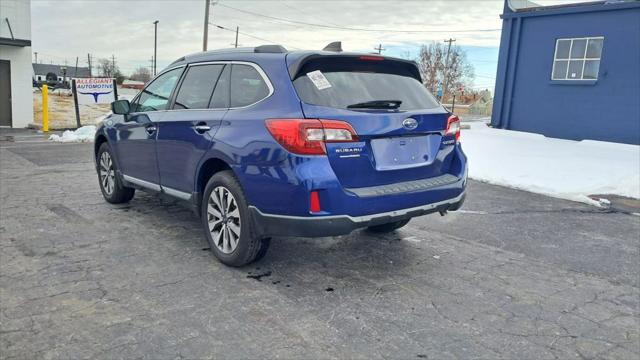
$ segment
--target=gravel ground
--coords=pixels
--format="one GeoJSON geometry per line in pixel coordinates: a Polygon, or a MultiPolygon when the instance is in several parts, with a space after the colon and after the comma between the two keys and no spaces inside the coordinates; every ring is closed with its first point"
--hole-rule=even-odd
{"type": "Polygon", "coordinates": [[[36,137],[16,137],[16,142],[0,142],[0,359],[60,358],[373,358],[438,359],[461,358],[513,359],[594,358],[638,359],[640,355],[640,217],[471,181],[464,211],[442,217],[435,215],[413,219],[408,226],[385,237],[358,231],[348,236],[316,239],[274,238],[268,256],[249,267],[234,269],[219,264],[208,250],[197,219],[179,204],[140,192],[129,205],[111,206],[102,200],[92,165],[91,144],[49,144],[36,137]]]}

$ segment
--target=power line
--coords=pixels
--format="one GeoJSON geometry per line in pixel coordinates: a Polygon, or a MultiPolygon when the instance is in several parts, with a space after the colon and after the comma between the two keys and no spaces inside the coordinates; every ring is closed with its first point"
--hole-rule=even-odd
{"type": "MultiPolygon", "coordinates": [[[[220,29],[231,32],[236,33],[236,32],[245,36],[253,38],[258,40],[265,41],[272,44],[279,44],[279,42],[277,42],[267,39],[263,38],[243,32],[241,32],[235,29],[226,28],[226,27],[212,23],[210,23],[210,25],[215,26],[220,29]]],[[[300,48],[295,47],[291,46],[287,46],[293,49],[300,50],[300,48]]]]}
{"type": "MultiPolygon", "coordinates": [[[[305,15],[309,15],[310,14],[306,12],[299,9],[288,4],[283,1],[280,1],[280,3],[286,7],[294,10],[300,13],[305,15]]],[[[334,26],[340,26],[337,24],[323,19],[319,19],[316,14],[313,14],[311,15],[317,19],[321,20],[324,22],[334,26]]]]}
{"type": "Polygon", "coordinates": [[[299,25],[304,25],[330,29],[354,31],[380,32],[397,33],[452,33],[475,32],[482,32],[501,31],[501,29],[477,29],[455,30],[446,29],[440,30],[406,30],[384,29],[373,29],[357,28],[328,25],[314,23],[310,23],[271,16],[254,12],[233,7],[219,2],[217,5],[240,12],[256,16],[299,25]]]}

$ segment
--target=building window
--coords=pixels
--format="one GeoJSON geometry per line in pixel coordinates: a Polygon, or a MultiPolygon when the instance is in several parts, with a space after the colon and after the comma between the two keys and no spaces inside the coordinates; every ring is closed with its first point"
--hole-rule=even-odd
{"type": "Polygon", "coordinates": [[[590,37],[588,38],[575,38],[557,39],[556,43],[553,67],[552,72],[552,80],[597,80],[603,44],[604,37],[590,37]]]}

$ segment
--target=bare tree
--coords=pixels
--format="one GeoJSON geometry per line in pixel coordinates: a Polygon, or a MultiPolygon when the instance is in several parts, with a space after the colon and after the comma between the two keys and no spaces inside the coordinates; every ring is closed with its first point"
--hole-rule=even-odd
{"type": "Polygon", "coordinates": [[[98,66],[98,68],[100,72],[103,77],[117,77],[117,75],[120,75],[120,71],[118,67],[115,63],[108,59],[99,59],[98,66]]]}
{"type": "Polygon", "coordinates": [[[443,44],[434,42],[428,45],[422,45],[420,51],[418,58],[416,59],[424,84],[431,92],[435,94],[439,85],[446,81],[443,77],[447,77],[446,82],[450,93],[455,89],[464,86],[468,86],[472,84],[474,77],[474,68],[468,61],[466,57],[466,52],[458,46],[452,46],[449,56],[448,67],[446,63],[447,49],[443,44]]]}
{"type": "Polygon", "coordinates": [[[140,81],[146,83],[151,79],[151,74],[150,70],[146,67],[137,67],[130,77],[131,81],[132,80],[140,81]]]}

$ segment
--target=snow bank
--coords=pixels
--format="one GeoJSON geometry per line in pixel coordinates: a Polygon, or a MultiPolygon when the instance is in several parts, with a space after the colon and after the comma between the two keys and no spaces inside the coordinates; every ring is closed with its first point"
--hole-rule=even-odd
{"type": "Polygon", "coordinates": [[[72,131],[73,130],[67,130],[63,132],[62,136],[55,134],[51,135],[49,138],[50,141],[61,142],[93,142],[96,130],[96,126],[92,125],[87,125],[89,126],[84,126],[72,131]]]}
{"type": "Polygon", "coordinates": [[[470,129],[462,131],[461,138],[462,146],[469,159],[469,176],[474,179],[490,183],[596,205],[601,204],[587,197],[593,194],[613,194],[636,198],[640,198],[640,146],[587,140],[577,141],[549,138],[536,134],[489,128],[483,122],[470,123],[470,129]]]}
{"type": "Polygon", "coordinates": [[[61,96],[69,96],[69,97],[73,96],[73,94],[72,90],[59,88],[60,89],[56,89],[49,92],[52,94],[53,94],[61,96]]]}

